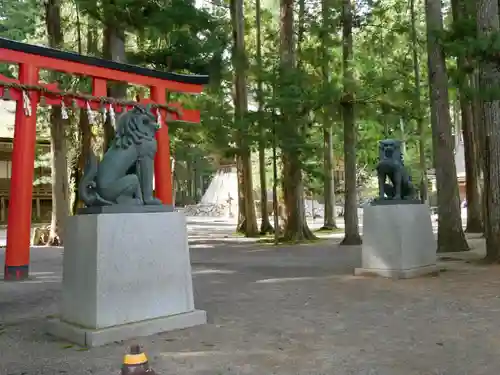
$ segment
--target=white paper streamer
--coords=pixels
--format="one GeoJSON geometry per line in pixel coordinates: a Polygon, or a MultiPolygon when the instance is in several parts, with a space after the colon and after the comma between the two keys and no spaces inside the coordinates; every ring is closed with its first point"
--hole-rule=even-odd
{"type": "Polygon", "coordinates": [[[87,114],[88,118],[89,124],[94,124],[95,122],[94,114],[90,106],[89,102],[87,102],[86,105],[87,114]]]}
{"type": "Polygon", "coordinates": [[[66,120],[67,119],[69,118],[64,101],[62,98],[61,103],[61,115],[62,119],[66,120]]]}
{"type": "Polygon", "coordinates": [[[31,101],[28,93],[27,92],[23,90],[23,104],[24,112],[26,116],[30,117],[32,113],[31,105],[31,101]]]}

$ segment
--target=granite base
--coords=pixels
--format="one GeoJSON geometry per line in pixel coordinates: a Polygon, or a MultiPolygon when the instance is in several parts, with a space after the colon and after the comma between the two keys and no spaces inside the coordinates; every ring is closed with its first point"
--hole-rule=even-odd
{"type": "Polygon", "coordinates": [[[187,313],[172,315],[144,321],[99,329],[89,329],[65,322],[59,319],[52,319],[48,321],[46,329],[52,335],[84,347],[96,347],[101,346],[118,341],[126,340],[137,337],[149,336],[158,333],[187,328],[207,323],[206,311],[196,310],[187,313]]]}
{"type": "Polygon", "coordinates": [[[68,218],[63,259],[62,299],[59,325],[52,324],[51,333],[56,335],[71,331],[63,337],[80,342],[106,342],[104,338],[98,339],[94,337],[120,336],[157,333],[169,327],[182,327],[184,323],[172,323],[194,315],[196,324],[204,324],[206,320],[204,312],[195,311],[185,216],[179,212],[157,212],[153,213],[118,213],[76,215],[68,218]],[[82,331],[86,339],[81,339],[82,331]],[[126,328],[131,326],[144,328],[126,328]]]}
{"type": "Polygon", "coordinates": [[[427,266],[410,269],[401,270],[395,269],[375,269],[355,268],[354,272],[355,276],[359,276],[370,277],[378,276],[397,280],[398,279],[408,279],[427,275],[431,276],[435,276],[439,275],[439,269],[436,265],[427,266]]]}
{"type": "Polygon", "coordinates": [[[435,274],[438,270],[436,266],[436,254],[437,246],[433,231],[429,208],[426,204],[414,204],[368,205],[364,207],[363,226],[362,267],[355,270],[355,275],[376,275],[391,278],[408,278],[420,276],[427,274],[435,274]]]}

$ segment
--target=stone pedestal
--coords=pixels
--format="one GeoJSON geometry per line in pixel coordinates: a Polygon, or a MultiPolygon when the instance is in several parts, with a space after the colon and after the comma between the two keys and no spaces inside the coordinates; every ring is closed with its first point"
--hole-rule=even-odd
{"type": "Polygon", "coordinates": [[[61,312],[59,318],[49,321],[48,330],[53,335],[88,347],[99,346],[108,343],[206,323],[206,312],[194,309],[192,281],[185,217],[181,212],[147,212],[143,213],[112,213],[77,215],[69,217],[66,231],[63,267],[62,299],[61,312]]]}
{"type": "Polygon", "coordinates": [[[397,279],[408,278],[437,273],[436,260],[437,245],[433,232],[429,208],[426,204],[400,204],[367,205],[364,209],[363,224],[362,267],[355,269],[355,275],[374,275],[397,279]]]}

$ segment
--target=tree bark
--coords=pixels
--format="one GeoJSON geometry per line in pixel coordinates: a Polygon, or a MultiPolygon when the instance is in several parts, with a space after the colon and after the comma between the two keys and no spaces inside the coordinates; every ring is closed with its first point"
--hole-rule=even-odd
{"type": "Polygon", "coordinates": [[[264,137],[261,132],[261,140],[259,140],[259,166],[260,188],[260,197],[261,219],[260,234],[264,235],[268,233],[273,233],[274,229],[269,220],[268,200],[267,182],[267,178],[265,157],[265,145],[262,139],[264,137]]]}
{"type": "MultiPolygon", "coordinates": [[[[278,183],[277,150],[277,137],[276,135],[277,117],[275,113],[273,113],[272,146],[272,159],[273,181],[272,185],[273,203],[273,213],[274,235],[274,242],[277,246],[282,232],[279,221],[280,217],[279,209],[278,188],[278,183]]],[[[276,87],[277,86],[273,85],[273,100],[275,99],[276,91],[276,87]]]]}
{"type": "MultiPolygon", "coordinates": [[[[334,170],[333,139],[332,134],[333,128],[331,112],[332,104],[325,103],[323,110],[323,138],[324,142],[323,146],[324,160],[324,224],[322,229],[337,229],[335,217],[335,205],[334,170]]],[[[321,0],[322,24],[321,37],[322,41],[321,45],[322,51],[322,76],[324,88],[324,95],[326,96],[330,86],[330,59],[329,55],[331,46],[330,39],[330,35],[332,28],[330,17],[331,8],[328,0],[321,0]]]]}
{"type": "Polygon", "coordinates": [[[259,139],[259,166],[260,188],[260,199],[261,219],[260,234],[264,235],[268,233],[273,233],[274,230],[269,220],[268,203],[268,198],[265,154],[266,144],[266,131],[263,122],[263,107],[264,103],[263,96],[262,73],[262,54],[261,47],[262,43],[261,38],[261,7],[260,0],[256,0],[256,58],[258,74],[257,75],[257,94],[259,121],[260,138],[259,139]]]}
{"type": "Polygon", "coordinates": [[[341,103],[344,126],[344,149],[345,171],[345,205],[344,210],[345,236],[340,245],[358,245],[362,242],[359,232],[357,198],[356,165],[356,135],[354,105],[354,96],[352,88],[353,78],[352,68],[353,50],[352,25],[353,16],[351,0],[343,0],[342,5],[343,37],[343,65],[344,95],[341,103]]]}
{"type": "MultiPolygon", "coordinates": [[[[52,211],[51,222],[48,245],[58,246],[63,244],[65,224],[69,211],[69,197],[67,151],[65,125],[60,106],[54,106],[51,108],[50,121],[50,128],[52,171],[52,211]]],[[[62,49],[64,41],[61,26],[61,4],[60,0],[50,0],[45,3],[46,9],[46,26],[49,46],[55,48],[62,49]]],[[[57,73],[53,73],[53,80],[57,80],[57,73]]]]}
{"type": "Polygon", "coordinates": [[[322,229],[337,229],[336,221],[335,202],[334,177],[334,165],[332,131],[332,124],[331,119],[326,120],[323,126],[324,150],[324,223],[322,229]]]}
{"type": "Polygon", "coordinates": [[[443,24],[440,0],[426,0],[427,39],[429,80],[429,92],[431,108],[431,117],[434,165],[436,173],[438,208],[438,252],[450,252],[465,251],[469,249],[462,226],[460,210],[457,176],[453,148],[453,137],[451,131],[451,123],[449,107],[448,86],[448,77],[443,48],[438,39],[443,30],[443,24]]]}
{"type": "Polygon", "coordinates": [[[241,158],[237,157],[236,160],[237,176],[238,184],[237,182],[238,202],[238,219],[236,232],[243,234],[247,233],[246,232],[246,207],[245,200],[244,183],[244,179],[243,172],[241,164],[241,158]]]}
{"type": "Polygon", "coordinates": [[[250,147],[248,145],[246,132],[247,126],[246,122],[248,110],[248,103],[246,82],[247,60],[245,48],[244,33],[244,25],[243,0],[231,0],[230,5],[230,9],[233,32],[233,63],[235,71],[234,86],[235,122],[237,126],[237,134],[236,139],[238,147],[238,152],[237,157],[238,161],[240,178],[238,180],[238,188],[240,192],[239,202],[244,205],[239,205],[240,213],[244,214],[242,223],[238,226],[238,230],[244,232],[247,237],[253,237],[258,236],[258,231],[253,194],[251,155],[250,147]]]}
{"type": "Polygon", "coordinates": [[[480,170],[477,149],[477,145],[475,139],[477,135],[474,128],[472,106],[470,101],[460,98],[461,106],[462,129],[464,144],[464,154],[465,162],[466,184],[467,218],[466,232],[473,233],[483,233],[482,207],[481,209],[482,202],[480,182],[480,170]]]}
{"type": "MultiPolygon", "coordinates": [[[[304,191],[299,148],[291,142],[282,142],[283,180],[283,186],[284,200],[286,211],[286,220],[284,232],[284,240],[293,242],[316,238],[309,228],[305,219],[304,191]]],[[[286,87],[294,83],[292,80],[296,65],[294,35],[294,0],[280,0],[280,73],[281,87],[286,87]]],[[[282,123],[290,127],[289,133],[290,139],[297,139],[300,135],[298,126],[289,126],[295,122],[294,117],[298,113],[293,113],[291,106],[281,109],[282,114],[281,117],[282,123]]]]}
{"type": "Polygon", "coordinates": [[[417,120],[417,125],[419,136],[418,144],[419,154],[420,180],[420,189],[419,187],[421,202],[426,202],[428,198],[428,190],[427,167],[425,152],[425,142],[426,138],[424,130],[424,124],[421,103],[421,80],[420,67],[418,55],[418,46],[416,22],[416,17],[415,0],[410,0],[411,24],[412,31],[411,35],[412,43],[413,67],[414,71],[415,86],[414,109],[417,120]]]}
{"type": "MultiPolygon", "coordinates": [[[[500,85],[500,67],[496,64],[486,60],[479,60],[479,90],[482,101],[482,110],[484,122],[485,141],[484,190],[486,194],[486,212],[487,216],[485,221],[486,247],[486,260],[493,262],[500,262],[500,212],[498,208],[500,204],[500,126],[500,102],[497,90],[500,85]]],[[[485,40],[490,40],[500,31],[499,18],[499,6],[497,0],[477,0],[477,20],[478,38],[485,40]]]]}
{"type": "MultiPolygon", "coordinates": [[[[70,212],[71,215],[75,215],[78,208],[79,207],[78,188],[81,177],[81,173],[79,160],[81,157],[81,137],[78,137],[72,147],[79,149],[77,150],[75,160],[71,160],[71,167],[70,171],[69,180],[73,182],[73,195],[71,200],[72,204],[70,212]]],[[[82,25],[80,19],[80,12],[79,5],[76,1],[75,5],[76,7],[76,17],[77,39],[77,46],[79,54],[83,54],[82,25]]]]}
{"type": "Polygon", "coordinates": [[[480,80],[479,63],[477,62],[473,65],[477,68],[471,75],[471,85],[475,94],[471,102],[473,115],[474,134],[477,136],[475,140],[477,145],[477,159],[482,162],[478,164],[480,176],[481,176],[479,181],[481,194],[481,209],[483,228],[483,236],[486,236],[487,221],[488,221],[487,207],[486,174],[486,135],[484,114],[483,107],[483,102],[480,93],[480,80]]]}
{"type": "MultiPolygon", "coordinates": [[[[460,72],[458,86],[462,128],[462,133],[464,145],[464,152],[466,179],[467,222],[466,232],[477,233],[482,233],[483,229],[481,205],[481,194],[479,182],[480,176],[480,172],[477,145],[477,135],[474,124],[473,104],[467,93],[473,87],[471,74],[467,72],[466,67],[470,65],[469,56],[458,56],[457,61],[457,65],[460,72]]],[[[454,27],[459,28],[461,23],[469,21],[473,10],[466,0],[451,0],[454,27]]]]}
{"type": "MultiPolygon", "coordinates": [[[[76,164],[75,179],[75,190],[74,188],[75,195],[73,202],[72,212],[75,214],[78,208],[82,207],[83,205],[79,198],[78,188],[80,179],[83,175],[85,164],[89,157],[92,144],[92,137],[91,126],[85,109],[80,109],[79,114],[79,126],[78,126],[80,145],[79,143],[80,149],[78,155],[78,160],[76,164]]],[[[97,34],[97,28],[94,21],[90,18],[88,19],[87,40],[87,54],[96,56],[98,51],[97,34]]],[[[79,50],[82,50],[81,46],[79,46],[79,50]]]]}
{"type": "MultiPolygon", "coordinates": [[[[116,20],[111,10],[111,9],[104,8],[105,18],[103,36],[103,57],[108,60],[124,63],[126,63],[125,38],[125,33],[116,20]]],[[[112,83],[108,83],[108,96],[115,98],[126,98],[127,83],[122,83],[114,82],[112,83]]],[[[109,116],[108,115],[104,124],[104,150],[105,152],[108,148],[115,135],[115,130],[109,116]]]]}
{"type": "Polygon", "coordinates": [[[78,173],[76,177],[75,185],[75,191],[76,197],[74,203],[73,212],[76,213],[76,209],[83,206],[83,205],[78,198],[78,190],[79,182],[83,174],[85,164],[89,157],[92,145],[92,141],[93,137],[91,130],[91,128],[87,114],[84,109],[80,109],[79,118],[79,136],[81,144],[80,145],[80,150],[78,158],[78,173]]]}

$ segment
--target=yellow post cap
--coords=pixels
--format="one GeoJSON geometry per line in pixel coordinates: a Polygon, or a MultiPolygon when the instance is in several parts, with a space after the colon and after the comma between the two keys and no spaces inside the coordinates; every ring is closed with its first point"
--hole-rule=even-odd
{"type": "Polygon", "coordinates": [[[148,360],[146,355],[141,350],[139,346],[140,345],[133,345],[130,350],[130,354],[126,354],[124,357],[123,364],[128,365],[137,365],[146,363],[148,360]]]}

